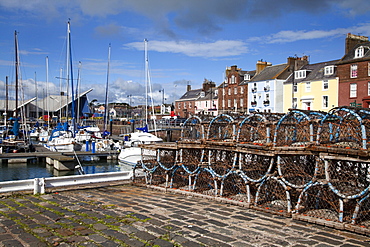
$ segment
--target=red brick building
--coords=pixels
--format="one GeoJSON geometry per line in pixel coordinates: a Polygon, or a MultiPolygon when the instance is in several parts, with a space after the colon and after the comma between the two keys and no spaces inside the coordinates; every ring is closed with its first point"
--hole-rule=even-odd
{"type": "Polygon", "coordinates": [[[218,88],[218,105],[219,113],[227,113],[234,112],[243,113],[246,111],[248,102],[248,83],[252,77],[256,74],[256,71],[243,71],[235,65],[234,66],[228,67],[225,72],[225,80],[218,88]]]}
{"type": "Polygon", "coordinates": [[[339,106],[356,106],[369,107],[370,101],[370,43],[367,37],[354,35],[349,33],[347,35],[345,49],[345,54],[341,60],[337,64],[337,74],[339,78],[339,106]]]}

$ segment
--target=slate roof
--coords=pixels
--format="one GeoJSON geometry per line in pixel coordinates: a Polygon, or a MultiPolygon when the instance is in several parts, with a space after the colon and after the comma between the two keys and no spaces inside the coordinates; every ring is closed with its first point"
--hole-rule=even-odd
{"type": "MultiPolygon", "coordinates": [[[[333,74],[329,75],[325,75],[324,72],[324,68],[327,66],[333,65],[335,66],[339,60],[338,58],[338,60],[334,60],[325,62],[304,65],[300,70],[308,70],[307,74],[305,78],[297,79],[295,79],[295,82],[298,83],[304,81],[315,81],[335,78],[337,75],[337,70],[335,69],[333,74]]],[[[292,82],[293,76],[290,76],[288,80],[285,82],[292,82]]]]}
{"type": "Polygon", "coordinates": [[[342,57],[342,59],[337,63],[340,64],[350,62],[350,61],[353,62],[353,60],[359,60],[357,61],[366,60],[370,60],[370,42],[363,42],[365,43],[360,43],[356,45],[355,47],[342,57]],[[369,48],[365,53],[363,57],[359,58],[355,58],[355,51],[359,46],[369,47],[369,48]]]}
{"type": "Polygon", "coordinates": [[[278,78],[281,73],[282,72],[286,69],[288,68],[288,64],[284,63],[286,64],[282,64],[269,66],[264,69],[258,74],[252,78],[249,82],[253,82],[270,80],[275,79],[287,79],[285,78],[278,78]]]}
{"type": "Polygon", "coordinates": [[[254,71],[242,71],[244,72],[243,75],[243,79],[239,85],[244,85],[248,84],[249,81],[250,83],[251,78],[252,80],[256,73],[256,70],[252,70],[254,71]],[[244,76],[245,74],[249,74],[250,76],[250,80],[244,80],[244,76]]]}
{"type": "Polygon", "coordinates": [[[194,89],[196,90],[191,90],[186,92],[179,100],[179,101],[182,100],[195,100],[199,97],[201,92],[202,92],[202,89],[194,89]]]}

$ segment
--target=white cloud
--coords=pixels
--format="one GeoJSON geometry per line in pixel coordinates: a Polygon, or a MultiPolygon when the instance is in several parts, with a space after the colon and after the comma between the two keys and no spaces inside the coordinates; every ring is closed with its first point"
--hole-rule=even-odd
{"type": "MultiPolygon", "coordinates": [[[[157,41],[156,40],[148,42],[148,50],[152,51],[174,53],[181,53],[188,56],[193,57],[219,58],[223,57],[236,56],[244,54],[248,52],[248,49],[243,41],[233,40],[221,40],[213,42],[207,43],[206,42],[198,43],[190,41],[157,41]]],[[[139,50],[144,50],[143,42],[133,42],[125,45],[124,46],[129,48],[133,48],[139,50]]]]}
{"type": "Polygon", "coordinates": [[[273,34],[269,36],[257,37],[253,37],[247,40],[250,42],[273,43],[286,43],[299,41],[334,37],[338,36],[342,36],[348,33],[359,34],[363,35],[368,36],[370,35],[370,23],[364,23],[356,27],[342,28],[335,29],[331,30],[310,30],[312,31],[302,30],[294,31],[290,30],[286,30],[273,34]]]}

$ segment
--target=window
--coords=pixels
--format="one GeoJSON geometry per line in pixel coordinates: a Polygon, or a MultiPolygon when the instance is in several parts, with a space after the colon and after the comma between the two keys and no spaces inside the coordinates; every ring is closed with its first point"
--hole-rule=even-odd
{"type": "Polygon", "coordinates": [[[186,102],[184,102],[184,109],[186,109],[186,102]]]}
{"type": "Polygon", "coordinates": [[[307,70],[297,70],[299,71],[295,71],[295,78],[297,79],[301,79],[306,78],[307,72],[307,70]]]}
{"type": "Polygon", "coordinates": [[[222,100],[222,108],[225,108],[225,100],[222,100]]]}
{"type": "Polygon", "coordinates": [[[205,97],[205,92],[203,90],[200,94],[200,97],[205,97]]]}
{"type": "Polygon", "coordinates": [[[205,101],[205,106],[207,109],[208,105],[208,101],[205,101]]]}
{"type": "Polygon", "coordinates": [[[254,94],[257,90],[257,83],[253,83],[253,88],[252,86],[251,90],[254,94]]]}
{"type": "Polygon", "coordinates": [[[250,80],[250,74],[245,74],[244,76],[244,80],[250,80]]]}
{"type": "Polygon", "coordinates": [[[178,109],[182,108],[181,107],[181,103],[179,101],[178,105],[178,109]]]}
{"type": "Polygon", "coordinates": [[[323,102],[323,108],[328,108],[329,107],[329,103],[328,96],[323,96],[323,100],[322,98],[323,102]]]}
{"type": "Polygon", "coordinates": [[[270,99],[269,94],[266,94],[266,101],[269,101],[270,99]]]}
{"type": "Polygon", "coordinates": [[[228,107],[231,107],[231,99],[228,99],[228,107]]]}
{"type": "Polygon", "coordinates": [[[235,76],[233,75],[231,76],[231,80],[230,84],[235,84],[235,76]]]}
{"type": "Polygon", "coordinates": [[[228,88],[228,95],[231,95],[231,88],[228,88]]]}
{"type": "Polygon", "coordinates": [[[297,84],[295,81],[293,84],[293,92],[296,93],[297,93],[298,89],[297,84]]]}
{"type": "Polygon", "coordinates": [[[234,87],[234,93],[236,96],[237,92],[237,87],[234,87]]]}
{"type": "Polygon", "coordinates": [[[244,87],[242,85],[240,88],[240,94],[244,94],[244,87]]]}
{"type": "Polygon", "coordinates": [[[370,76],[370,61],[368,64],[368,76],[370,76]]]}
{"type": "Polygon", "coordinates": [[[368,83],[368,95],[370,95],[370,80],[368,83]]]}
{"type": "Polygon", "coordinates": [[[324,91],[328,90],[329,86],[328,80],[324,80],[323,83],[323,89],[324,91]]]}
{"type": "Polygon", "coordinates": [[[305,87],[305,91],[307,92],[311,92],[311,83],[310,82],[306,82],[305,87]]]}
{"type": "Polygon", "coordinates": [[[359,46],[361,47],[358,47],[355,51],[355,57],[353,58],[360,58],[364,57],[365,53],[369,50],[369,47],[359,46]]]}
{"type": "Polygon", "coordinates": [[[234,108],[237,109],[237,99],[234,99],[234,108]]]}
{"type": "Polygon", "coordinates": [[[331,66],[325,66],[324,71],[324,75],[330,75],[334,74],[334,70],[335,66],[333,65],[329,65],[331,66]]]}
{"type": "Polygon", "coordinates": [[[240,107],[244,107],[244,99],[242,97],[240,100],[240,107]]]}
{"type": "Polygon", "coordinates": [[[292,103],[292,107],[293,109],[297,109],[297,98],[293,98],[292,103]]]}
{"type": "Polygon", "coordinates": [[[350,95],[351,99],[353,97],[357,97],[357,84],[355,83],[351,83],[350,86],[350,95]]]}
{"type": "Polygon", "coordinates": [[[357,64],[353,64],[352,66],[351,64],[351,71],[350,74],[351,72],[350,77],[353,78],[357,78],[357,64]]]}
{"type": "Polygon", "coordinates": [[[189,103],[189,107],[191,110],[192,106],[192,103],[190,101],[189,103]]]}

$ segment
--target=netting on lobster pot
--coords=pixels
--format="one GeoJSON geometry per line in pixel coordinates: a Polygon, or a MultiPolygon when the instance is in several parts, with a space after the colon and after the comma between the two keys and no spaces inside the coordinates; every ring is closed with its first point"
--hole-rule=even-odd
{"type": "Polygon", "coordinates": [[[323,113],[310,111],[300,110],[294,109],[290,109],[290,111],[286,114],[279,120],[275,129],[274,136],[274,146],[291,146],[289,145],[298,146],[302,146],[307,145],[313,143],[316,139],[317,134],[315,132],[319,127],[319,123],[325,115],[323,113]]]}
{"type": "Polygon", "coordinates": [[[303,189],[299,197],[296,207],[296,213],[311,217],[334,221],[343,222],[343,218],[348,220],[352,215],[354,207],[348,206],[345,210],[343,200],[336,195],[327,185],[319,182],[309,184],[305,189],[303,189]]]}
{"type": "Polygon", "coordinates": [[[262,181],[266,176],[270,174],[274,171],[275,163],[275,156],[271,153],[264,153],[258,154],[247,152],[239,152],[238,155],[238,164],[237,168],[240,170],[242,176],[243,176],[249,181],[257,183],[262,181]]]}
{"type": "Polygon", "coordinates": [[[157,150],[150,149],[146,148],[141,148],[141,159],[138,167],[142,168],[145,173],[145,177],[146,181],[147,184],[158,185],[166,183],[166,172],[162,169],[157,169],[159,168],[159,164],[157,158],[157,150]]]}
{"type": "Polygon", "coordinates": [[[272,142],[272,138],[271,133],[274,133],[275,127],[275,123],[284,115],[276,113],[254,113],[247,117],[240,122],[237,132],[237,141],[240,143],[259,143],[266,144],[272,142]]]}
{"type": "Polygon", "coordinates": [[[358,205],[357,203],[356,208],[352,217],[352,222],[350,223],[355,224],[361,226],[361,227],[370,228],[370,195],[369,193],[360,200],[358,200],[358,205]]]}
{"type": "Polygon", "coordinates": [[[207,138],[205,139],[212,141],[234,141],[236,136],[234,120],[231,116],[225,114],[221,114],[212,119],[209,124],[207,134],[207,138]]]}
{"type": "Polygon", "coordinates": [[[368,140],[370,123],[369,125],[370,112],[366,109],[357,107],[348,107],[344,106],[342,107],[338,107],[331,109],[322,121],[320,129],[318,135],[318,140],[319,144],[324,145],[332,145],[338,147],[354,149],[367,149],[368,145],[368,140]]]}
{"type": "Polygon", "coordinates": [[[366,160],[344,156],[330,156],[328,155],[323,157],[325,165],[325,176],[328,183],[333,192],[339,196],[343,198],[348,199],[358,198],[362,197],[369,192],[370,186],[370,160],[366,160]]]}
{"type": "Polygon", "coordinates": [[[208,164],[208,155],[204,155],[207,153],[206,152],[203,148],[180,148],[178,152],[178,160],[177,164],[180,166],[190,175],[197,173],[200,168],[202,163],[208,164]]]}
{"type": "Polygon", "coordinates": [[[202,168],[193,176],[191,176],[193,186],[191,189],[195,192],[203,194],[212,196],[216,196],[219,194],[219,190],[220,186],[218,182],[218,178],[214,177],[206,168],[202,168]]]}
{"type": "MultiPolygon", "coordinates": [[[[250,189],[249,182],[241,176],[237,172],[233,172],[222,178],[224,179],[221,180],[220,196],[229,198],[230,199],[237,201],[247,202],[251,202],[253,200],[254,194],[252,197],[250,189]]],[[[255,195],[256,190],[252,191],[255,195]]]]}
{"type": "Polygon", "coordinates": [[[257,193],[255,199],[255,206],[260,207],[267,210],[284,213],[291,213],[292,206],[291,202],[291,198],[289,188],[282,181],[275,177],[269,176],[260,183],[258,187],[257,193]]]}
{"type": "Polygon", "coordinates": [[[209,149],[208,152],[208,168],[211,173],[215,176],[220,178],[224,176],[233,171],[236,165],[237,155],[238,154],[234,151],[217,149],[209,149]]]}
{"type": "Polygon", "coordinates": [[[158,152],[158,163],[161,169],[168,170],[173,170],[175,165],[176,165],[177,151],[176,149],[167,149],[159,148],[157,152],[158,152]]]}
{"type": "Polygon", "coordinates": [[[316,155],[312,155],[302,154],[292,152],[291,154],[277,155],[277,163],[278,173],[283,181],[290,186],[294,188],[303,188],[305,187],[316,178],[319,170],[319,168],[323,166],[321,161],[316,155]]]}
{"type": "Polygon", "coordinates": [[[200,118],[196,116],[192,116],[185,121],[182,127],[180,141],[196,141],[201,140],[205,138],[204,129],[201,118],[200,118]]]}

